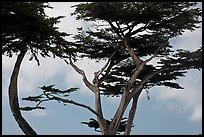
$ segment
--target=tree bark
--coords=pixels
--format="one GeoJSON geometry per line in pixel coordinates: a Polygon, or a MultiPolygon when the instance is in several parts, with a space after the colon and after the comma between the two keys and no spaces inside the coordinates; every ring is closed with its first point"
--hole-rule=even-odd
{"type": "Polygon", "coordinates": [[[116,135],[118,129],[123,115],[128,105],[130,100],[127,100],[128,92],[129,94],[129,89],[127,85],[126,85],[124,90],[122,96],[119,107],[118,108],[118,109],[115,114],[112,121],[107,130],[106,135],[116,135]]]}
{"type": "Polygon", "coordinates": [[[133,98],[132,106],[129,112],[129,114],[127,124],[125,128],[125,132],[124,135],[130,135],[131,130],[133,122],[135,115],[136,112],[138,99],[142,91],[142,88],[141,90],[137,92],[135,96],[133,98]]]}
{"type": "Polygon", "coordinates": [[[100,116],[97,116],[98,123],[102,133],[102,135],[104,135],[106,131],[106,123],[104,117],[103,119],[103,115],[101,105],[100,91],[98,89],[95,93],[95,105],[96,113],[100,116]]]}
{"type": "Polygon", "coordinates": [[[21,50],[19,56],[18,54],[17,59],[11,76],[9,88],[8,92],[9,94],[9,100],[10,108],[12,112],[14,117],[22,131],[27,135],[37,135],[37,134],[27,122],[22,116],[21,113],[19,106],[18,95],[17,87],[18,77],[19,72],[21,63],[27,51],[27,49],[25,48],[21,50]]]}

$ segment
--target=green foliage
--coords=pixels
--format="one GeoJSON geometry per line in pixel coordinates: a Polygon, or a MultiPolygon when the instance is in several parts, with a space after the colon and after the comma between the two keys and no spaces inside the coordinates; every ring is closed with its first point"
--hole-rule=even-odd
{"type": "Polygon", "coordinates": [[[197,3],[195,2],[92,2],[75,5],[76,9],[71,15],[76,15],[76,19],[87,21],[91,21],[95,23],[95,28],[90,28],[86,31],[81,28],[78,29],[79,33],[75,37],[76,41],[80,46],[77,47],[81,49],[80,56],[98,60],[103,60],[109,58],[116,50],[116,54],[111,59],[111,63],[112,68],[108,74],[103,73],[105,80],[99,87],[103,95],[108,95],[117,96],[123,93],[123,88],[135,70],[135,66],[124,44],[124,39],[127,39],[130,47],[134,49],[136,55],[142,59],[147,58],[156,54],[156,57],[161,60],[158,61],[158,65],[146,64],[140,75],[138,77],[134,84],[137,85],[147,76],[163,68],[165,70],[157,74],[153,77],[144,85],[144,89],[148,89],[154,86],[164,86],[176,89],[184,89],[175,81],[180,77],[184,77],[187,70],[194,68],[198,69],[202,68],[202,49],[193,52],[182,50],[174,51],[173,46],[169,44],[169,39],[181,35],[186,30],[192,31],[199,28],[200,18],[202,14],[201,9],[195,7],[197,3]],[[98,24],[97,21],[103,21],[103,24],[98,24]]]}
{"type": "Polygon", "coordinates": [[[20,109],[25,111],[29,111],[37,109],[45,109],[45,107],[39,106],[41,103],[53,100],[55,101],[66,103],[71,102],[69,99],[68,101],[66,97],[70,95],[68,94],[75,91],[77,91],[78,88],[71,88],[63,90],[58,89],[53,86],[55,85],[50,85],[48,86],[43,86],[39,88],[43,90],[43,93],[39,95],[35,96],[29,96],[25,98],[22,98],[22,100],[28,101],[35,102],[37,103],[35,107],[21,107],[20,109]]]}
{"type": "Polygon", "coordinates": [[[40,106],[34,107],[30,107],[26,106],[28,107],[21,107],[20,110],[25,111],[29,111],[37,109],[42,109],[43,110],[47,108],[43,107],[38,107],[40,106]]]}
{"type": "MultiPolygon", "coordinates": [[[[98,121],[93,118],[92,119],[91,117],[89,122],[82,122],[80,123],[85,124],[91,128],[94,128],[95,131],[100,132],[102,131],[96,129],[100,128],[99,127],[98,121]]],[[[126,121],[127,118],[123,117],[125,118],[122,118],[118,129],[117,131],[117,135],[118,134],[125,131],[125,127],[127,123],[127,119],[126,121]]],[[[108,125],[112,122],[110,120],[106,120],[106,124],[108,125]]]]}
{"type": "MultiPolygon", "coordinates": [[[[200,17],[203,15],[201,9],[195,7],[197,3],[195,2],[92,2],[88,3],[75,5],[76,9],[72,15],[76,15],[76,19],[94,22],[94,28],[90,28],[87,30],[83,30],[82,28],[78,28],[78,34],[74,36],[76,42],[67,42],[61,39],[64,33],[53,32],[46,28],[42,28],[37,25],[36,27],[40,28],[40,31],[36,29],[38,33],[42,30],[50,33],[57,37],[54,41],[54,46],[52,47],[42,45],[38,46],[33,45],[31,46],[46,52],[41,54],[48,56],[48,51],[49,51],[58,56],[64,58],[71,54],[76,55],[80,58],[86,57],[97,61],[109,59],[112,54],[115,53],[111,59],[107,68],[99,77],[99,81],[103,81],[98,85],[102,95],[120,96],[123,92],[125,86],[137,68],[130,55],[128,49],[132,49],[137,57],[143,60],[145,60],[151,56],[159,60],[156,65],[150,62],[146,64],[141,72],[130,88],[130,92],[142,83],[143,89],[147,90],[155,86],[164,86],[176,89],[184,89],[175,81],[180,77],[184,77],[188,69],[202,69],[202,48],[192,52],[180,49],[174,52],[173,47],[169,42],[169,39],[182,35],[184,31],[188,30],[192,31],[198,28],[201,22],[200,17]],[[143,84],[142,81],[148,76],[159,71],[160,71],[143,84]],[[66,46],[71,44],[71,47],[66,46]]],[[[38,102],[37,107],[43,102],[53,100],[60,102],[77,104],[78,106],[82,106],[82,105],[71,100],[68,100],[64,98],[72,92],[77,90],[77,88],[73,88],[65,90],[55,89],[53,84],[48,86],[39,87],[44,91],[41,95],[32,97],[24,98],[24,100],[38,102]]],[[[80,122],[96,130],[100,127],[96,119],[91,118],[89,122],[80,122]]],[[[53,26],[61,17],[56,18],[46,18],[45,21],[48,26],[53,26]]],[[[124,132],[127,120],[122,119],[122,120],[117,132],[124,132]]],[[[14,46],[10,46],[13,52],[17,52],[19,50],[14,46]]],[[[7,50],[5,45],[4,47],[4,51],[11,51],[11,49],[7,50]]],[[[106,124],[109,125],[110,121],[106,119],[106,124]]],[[[28,107],[27,110],[31,110],[33,109],[28,107]]],[[[12,39],[14,44],[15,40],[16,39],[12,39]]],[[[31,47],[31,52],[34,51],[31,47]]]]}
{"type": "MultiPolygon", "coordinates": [[[[47,8],[52,8],[45,2],[3,2],[2,5],[2,54],[10,57],[14,54],[22,50],[22,48],[30,50],[31,55],[30,60],[35,59],[39,66],[39,61],[37,55],[39,54],[43,57],[50,57],[50,51],[53,55],[62,56],[64,49],[67,49],[70,44],[70,43],[65,40],[65,36],[70,36],[67,33],[58,31],[58,27],[54,26],[63,18],[63,16],[53,17],[49,17],[45,14],[44,9],[47,8]]],[[[71,53],[67,50],[67,54],[71,53]]]]}
{"type": "MultiPolygon", "coordinates": [[[[193,30],[198,27],[196,24],[201,23],[198,19],[202,14],[201,9],[197,8],[192,8],[198,3],[194,2],[91,2],[93,3],[75,5],[76,9],[72,15],[77,15],[77,19],[81,19],[87,21],[93,21],[100,20],[109,21],[113,22],[116,21],[120,24],[126,24],[130,23],[129,28],[133,27],[139,24],[148,24],[147,29],[154,31],[159,31],[165,33],[169,33],[173,36],[180,35],[183,30],[193,30]]],[[[134,34],[138,31],[133,31],[134,34]]],[[[127,27],[123,29],[128,29],[127,27]]]]}
{"type": "Polygon", "coordinates": [[[31,96],[24,98],[22,98],[22,100],[31,101],[37,102],[41,101],[42,97],[43,99],[42,93],[41,95],[35,96],[31,96]]]}
{"type": "Polygon", "coordinates": [[[54,88],[54,85],[50,85],[48,86],[44,86],[39,88],[45,91],[43,92],[48,92],[54,94],[64,94],[64,96],[68,96],[68,93],[70,93],[75,91],[79,88],[71,88],[64,90],[60,90],[56,88],[54,88]]]}

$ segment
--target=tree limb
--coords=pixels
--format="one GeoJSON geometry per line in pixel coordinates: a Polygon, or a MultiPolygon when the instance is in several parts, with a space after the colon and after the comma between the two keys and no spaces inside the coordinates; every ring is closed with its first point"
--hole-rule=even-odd
{"type": "MultiPolygon", "coordinates": [[[[156,58],[157,53],[159,50],[160,49],[165,46],[163,45],[163,43],[161,46],[159,46],[153,55],[154,56],[152,56],[143,62],[145,62],[146,65],[149,61],[151,61],[155,56],[156,58]]],[[[166,41],[167,43],[170,37],[168,37],[166,41]]]]}
{"type": "Polygon", "coordinates": [[[138,92],[137,93],[133,98],[132,106],[129,112],[128,120],[125,128],[125,132],[124,135],[130,135],[131,130],[132,126],[136,111],[137,107],[137,104],[139,96],[142,91],[142,89],[138,92]]]}
{"type": "Polygon", "coordinates": [[[20,53],[17,57],[16,63],[15,63],[13,71],[11,77],[9,87],[8,93],[9,95],[9,102],[10,108],[15,119],[19,126],[26,135],[37,135],[37,134],[34,130],[23,117],[20,110],[19,106],[18,95],[18,91],[17,86],[18,76],[20,68],[21,63],[27,51],[27,48],[25,47],[20,47],[23,49],[20,49],[20,53]]]}
{"type": "Polygon", "coordinates": [[[132,85],[135,81],[138,76],[142,71],[145,64],[145,62],[141,62],[141,64],[137,67],[136,68],[136,69],[132,75],[128,82],[129,87],[133,86],[132,85]]]}
{"type": "MultiPolygon", "coordinates": [[[[68,102],[66,103],[71,103],[88,109],[92,112],[97,115],[98,122],[100,127],[102,131],[102,133],[105,133],[106,127],[105,119],[103,117],[101,105],[100,94],[100,92],[97,86],[91,84],[87,79],[83,70],[79,69],[76,65],[74,65],[70,57],[70,64],[75,70],[76,71],[83,76],[83,80],[85,84],[89,89],[95,93],[95,103],[96,111],[95,111],[88,106],[85,106],[87,105],[77,103],[71,100],[72,101],[68,100],[63,100],[66,101],[68,102]]],[[[100,75],[102,72],[104,67],[105,70],[106,64],[100,71],[96,72],[95,77],[98,81],[97,75],[100,75]]],[[[68,63],[65,59],[64,61],[68,64],[68,63]]],[[[115,54],[114,52],[113,56],[115,54]]]]}
{"type": "MultiPolygon", "coordinates": [[[[108,22],[115,32],[119,37],[122,41],[123,40],[125,45],[128,50],[129,53],[136,65],[137,66],[141,63],[142,59],[141,61],[138,56],[135,55],[134,50],[133,48],[130,48],[128,41],[128,39],[123,35],[121,35],[119,30],[117,30],[121,28],[116,28],[111,21],[108,21],[108,22]]],[[[120,24],[117,24],[117,21],[116,24],[118,25],[120,24]]]]}
{"type": "Polygon", "coordinates": [[[120,102],[119,106],[109,126],[107,133],[107,135],[114,135],[116,134],[118,129],[123,115],[128,105],[130,100],[127,100],[127,98],[129,94],[129,87],[127,84],[124,88],[124,89],[120,102]]]}
{"type": "Polygon", "coordinates": [[[101,118],[101,117],[95,110],[88,106],[80,103],[78,103],[72,100],[64,99],[63,99],[65,103],[70,103],[81,107],[85,108],[89,110],[97,116],[101,118]]]}
{"type": "Polygon", "coordinates": [[[102,72],[106,69],[108,65],[111,61],[111,58],[115,55],[116,51],[109,57],[109,58],[107,62],[104,66],[103,68],[102,68],[98,71],[94,73],[94,75],[93,84],[96,86],[100,85],[99,84],[99,79],[98,79],[100,74],[102,74],[102,72]]]}
{"type": "MultiPolygon", "coordinates": [[[[50,100],[57,100],[61,101],[65,103],[69,103],[74,105],[82,107],[87,109],[93,113],[97,116],[100,117],[100,115],[94,110],[89,106],[84,104],[79,103],[72,100],[64,99],[56,96],[50,97],[49,96],[46,92],[43,92],[46,97],[50,100]]],[[[44,101],[48,101],[47,98],[46,100],[42,100],[44,101]]]]}
{"type": "Polygon", "coordinates": [[[127,48],[130,55],[136,66],[137,68],[139,66],[142,61],[143,60],[139,59],[139,57],[135,54],[134,49],[135,48],[130,48],[128,41],[128,39],[126,38],[124,38],[124,43],[126,47],[127,48]]]}
{"type": "Polygon", "coordinates": [[[98,114],[97,121],[98,119],[98,123],[100,127],[102,134],[105,134],[106,130],[106,122],[104,118],[103,119],[103,114],[101,104],[101,100],[99,88],[95,93],[95,103],[96,113],[98,114]]]}
{"type": "Polygon", "coordinates": [[[134,97],[135,94],[143,88],[145,83],[151,78],[157,74],[165,70],[167,68],[163,68],[159,70],[150,74],[143,78],[141,82],[137,85],[133,87],[132,92],[130,92],[127,98],[129,99],[127,100],[129,100],[134,97]]]}
{"type": "MultiPolygon", "coordinates": [[[[83,76],[83,80],[85,84],[91,91],[95,93],[97,88],[88,81],[87,79],[84,71],[80,69],[75,65],[74,64],[71,59],[70,57],[70,64],[75,70],[77,72],[83,76]]],[[[67,62],[65,63],[69,65],[69,63],[65,60],[63,61],[67,62]]]]}
{"type": "Polygon", "coordinates": [[[122,60],[118,60],[114,62],[115,61],[111,60],[109,65],[106,70],[105,74],[99,79],[99,85],[107,78],[108,74],[114,65],[120,62],[122,60]]]}
{"type": "Polygon", "coordinates": [[[122,31],[124,31],[128,30],[129,32],[127,33],[131,34],[131,30],[132,31],[134,27],[129,25],[128,23],[124,23],[127,25],[127,28],[122,31]]]}

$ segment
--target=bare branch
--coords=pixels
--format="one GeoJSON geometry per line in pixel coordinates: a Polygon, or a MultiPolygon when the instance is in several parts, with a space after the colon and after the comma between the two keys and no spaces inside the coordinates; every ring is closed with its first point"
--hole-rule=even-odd
{"type": "MultiPolygon", "coordinates": [[[[85,84],[91,91],[95,93],[96,91],[96,87],[90,83],[86,77],[85,72],[84,71],[80,69],[75,65],[74,64],[71,59],[70,57],[70,64],[75,70],[77,72],[83,76],[83,80],[85,84]]],[[[65,60],[63,61],[67,62],[65,63],[69,65],[69,63],[65,60]]]]}
{"type": "MultiPolygon", "coordinates": [[[[84,71],[80,69],[75,65],[74,64],[71,59],[70,57],[70,64],[75,70],[77,72],[83,76],[84,78],[85,76],[85,75],[84,71]]],[[[67,62],[65,63],[69,65],[69,63],[65,60],[63,61],[67,62]]]]}
{"type": "MultiPolygon", "coordinates": [[[[100,92],[98,89],[98,87],[91,84],[87,79],[83,70],[79,69],[76,65],[74,65],[70,57],[70,64],[77,72],[83,76],[83,80],[86,85],[89,89],[95,93],[95,103],[96,111],[95,111],[88,106],[87,106],[83,104],[78,103],[71,100],[61,100],[61,101],[74,104],[88,109],[93,113],[97,115],[97,120],[98,118],[99,125],[103,131],[104,133],[105,131],[106,126],[105,124],[105,120],[104,120],[101,107],[100,92]]],[[[95,73],[96,76],[94,77],[98,80],[97,76],[101,74],[104,70],[102,70],[106,68],[106,65],[102,68],[103,69],[95,73]]],[[[68,63],[65,59],[64,61],[68,64],[68,63]]],[[[115,54],[116,53],[114,53],[111,57],[115,54]]]]}
{"type": "Polygon", "coordinates": [[[39,104],[36,104],[36,107],[38,107],[42,102],[49,101],[49,99],[43,99],[45,100],[41,100],[37,103],[39,104]]]}
{"type": "MultiPolygon", "coordinates": [[[[116,28],[111,21],[108,21],[108,22],[115,32],[119,37],[122,41],[123,40],[125,45],[128,50],[129,53],[136,65],[137,66],[141,63],[141,59],[139,59],[139,57],[135,55],[134,50],[134,49],[129,47],[129,44],[127,38],[126,39],[124,35],[125,34],[121,35],[119,29],[120,31],[120,28],[116,28]]],[[[116,25],[119,27],[120,27],[118,23],[116,21],[116,25]]],[[[147,25],[146,23],[145,27],[147,25]]]]}
{"type": "Polygon", "coordinates": [[[107,78],[109,73],[113,66],[117,64],[118,63],[124,59],[119,59],[117,60],[113,61],[115,60],[110,60],[110,63],[106,70],[104,75],[99,79],[99,84],[100,84],[107,78]]]}
{"type": "Polygon", "coordinates": [[[116,64],[112,62],[114,61],[111,61],[104,75],[102,75],[104,76],[99,79],[99,85],[107,78],[109,73],[111,69],[111,68],[116,64]]]}
{"type": "Polygon", "coordinates": [[[131,88],[132,85],[135,81],[138,76],[141,72],[143,68],[143,67],[145,64],[145,62],[141,62],[141,63],[138,67],[137,66],[135,71],[128,82],[128,83],[131,88]]]}
{"type": "Polygon", "coordinates": [[[107,67],[110,62],[112,57],[115,55],[116,51],[109,57],[109,58],[107,62],[104,66],[103,68],[102,68],[98,71],[94,73],[93,85],[94,84],[96,86],[98,86],[99,82],[99,80],[98,79],[100,74],[102,74],[102,73],[107,67]]]}
{"type": "Polygon", "coordinates": [[[88,106],[74,101],[72,100],[64,99],[60,100],[66,103],[70,103],[81,107],[85,108],[89,110],[96,115],[96,116],[101,117],[95,110],[88,106]]]}
{"type": "Polygon", "coordinates": [[[145,83],[151,78],[155,76],[157,74],[165,70],[167,68],[163,68],[159,70],[148,75],[144,78],[142,80],[139,84],[133,87],[132,92],[131,91],[127,98],[129,99],[133,98],[135,94],[143,88],[145,83]]]}
{"type": "MultiPolygon", "coordinates": [[[[68,103],[76,105],[87,109],[93,113],[97,116],[100,117],[100,116],[97,112],[87,105],[82,104],[74,101],[72,100],[65,99],[55,96],[51,95],[54,97],[49,97],[49,95],[45,92],[43,92],[44,94],[48,99],[49,100],[54,100],[61,101],[65,103],[68,103]]],[[[43,100],[46,101],[48,100],[43,100]]]]}

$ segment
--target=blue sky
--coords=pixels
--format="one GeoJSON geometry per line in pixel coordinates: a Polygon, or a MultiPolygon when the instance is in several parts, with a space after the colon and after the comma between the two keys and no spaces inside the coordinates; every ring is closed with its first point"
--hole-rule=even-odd
{"type": "MultiPolygon", "coordinates": [[[[149,92],[150,100],[147,99],[146,92],[143,92],[139,99],[137,112],[134,121],[134,126],[131,133],[133,135],[196,135],[202,133],[202,71],[189,70],[185,78],[181,78],[177,81],[186,89],[182,90],[174,90],[169,88],[157,87],[152,88],[149,92]]],[[[38,87],[45,85],[55,84],[56,87],[63,89],[72,87],[76,87],[80,88],[77,92],[70,94],[69,98],[78,102],[84,103],[94,108],[94,96],[85,86],[80,75],[75,72],[71,67],[66,65],[63,61],[57,58],[43,58],[39,57],[41,64],[38,68],[36,61],[29,61],[29,54],[27,54],[24,59],[21,67],[18,86],[20,106],[35,105],[29,102],[23,101],[20,99],[31,95],[37,95],[41,93],[41,91],[38,87]]],[[[91,112],[83,108],[69,104],[66,106],[57,102],[49,102],[42,104],[48,108],[44,111],[38,110],[30,112],[21,112],[25,118],[38,134],[45,135],[91,135],[100,134],[80,123],[82,121],[88,121],[90,117],[95,117],[91,112]]],[[[8,103],[8,88],[10,77],[16,59],[16,55],[11,58],[2,56],[2,135],[19,135],[23,134],[11,113],[8,103]]],[[[75,18],[70,16],[70,12],[74,11],[69,7],[77,3],[69,2],[59,2],[55,3],[50,3],[55,9],[45,11],[50,16],[57,16],[62,15],[66,16],[59,25],[60,31],[64,31],[76,34],[76,28],[81,26],[86,28],[91,25],[80,21],[76,21],[75,18]]],[[[186,31],[183,35],[171,40],[171,43],[176,49],[181,48],[191,50],[195,50],[201,46],[202,36],[202,27],[193,32],[186,31]]],[[[112,98],[102,97],[102,102],[104,115],[107,119],[111,119],[117,108],[120,98],[112,98]]],[[[85,71],[89,80],[91,81],[93,77],[93,73],[101,68],[105,62],[97,63],[90,60],[84,60],[76,63],[76,64],[85,71]]],[[[127,116],[127,111],[124,115],[127,116]]],[[[199,7],[202,7],[200,3],[199,7]]]]}

